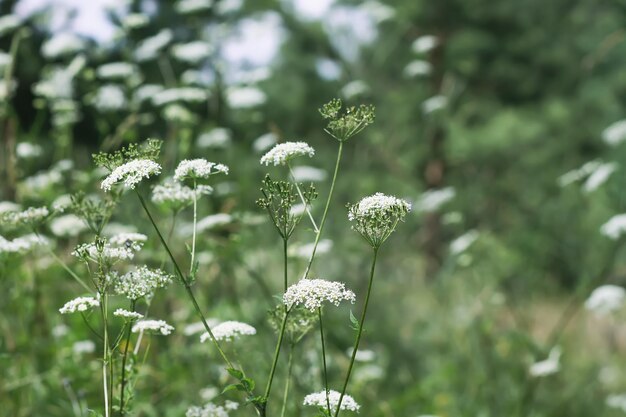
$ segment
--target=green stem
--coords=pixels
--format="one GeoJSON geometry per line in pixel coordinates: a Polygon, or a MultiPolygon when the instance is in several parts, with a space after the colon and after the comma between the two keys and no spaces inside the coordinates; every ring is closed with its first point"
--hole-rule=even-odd
{"type": "Polygon", "coordinates": [[[194,178],[193,197],[193,222],[192,245],[191,258],[190,265],[189,276],[193,276],[194,265],[195,257],[196,235],[197,217],[197,206],[196,185],[196,181],[194,178]]]}
{"type": "Polygon", "coordinates": [[[319,229],[310,211],[309,206],[306,201],[303,195],[297,182],[290,163],[287,163],[288,168],[299,196],[307,214],[313,226],[316,233],[318,233],[319,229]]]}
{"type": "MultiPolygon", "coordinates": [[[[82,286],[88,291],[91,292],[93,291],[77,274],[72,271],[66,263],[55,254],[53,250],[48,248],[48,250],[50,254],[61,267],[67,272],[82,286]]],[[[36,236],[39,236],[38,232],[36,236]]]]}
{"type": "Polygon", "coordinates": [[[108,339],[107,318],[107,296],[106,292],[101,293],[101,312],[103,319],[104,328],[103,347],[102,369],[103,377],[103,391],[105,406],[105,417],[109,417],[109,399],[107,379],[107,366],[109,357],[108,352],[109,343],[108,339]]]}
{"type": "Polygon", "coordinates": [[[285,384],[285,388],[283,396],[283,402],[281,412],[281,417],[285,416],[287,401],[290,388],[290,382],[292,374],[293,360],[293,356],[294,344],[292,343],[290,347],[288,358],[288,370],[287,379],[285,384]]]}
{"type": "Polygon", "coordinates": [[[341,404],[348,385],[358,349],[362,334],[371,292],[373,281],[377,257],[379,248],[375,246],[374,253],[370,274],[367,292],[364,307],[362,312],[356,339],[346,377],[334,416],[334,417],[338,416],[341,408],[341,404]]]}
{"type": "Polygon", "coordinates": [[[329,397],[328,379],[326,358],[325,343],[322,318],[321,307],[318,310],[319,327],[320,331],[321,343],[322,348],[323,370],[323,381],[325,389],[326,403],[329,416],[331,413],[329,397]]]}
{"type": "Polygon", "coordinates": [[[343,146],[343,142],[340,141],[337,156],[334,172],[328,197],[318,231],[317,232],[316,237],[313,248],[307,267],[303,276],[305,278],[307,278],[311,268],[316,252],[319,241],[326,221],[329,208],[333,193],[339,169],[341,159],[342,155],[343,146]]]}
{"type": "MultiPolygon", "coordinates": [[[[131,332],[132,326],[129,325],[128,327],[122,360],[121,381],[120,404],[120,415],[124,416],[125,412],[124,407],[125,409],[124,397],[125,393],[126,379],[126,364],[128,353],[128,349],[130,342],[131,332]]],[[[131,306],[130,311],[135,311],[135,301],[131,301],[131,306]]]]}

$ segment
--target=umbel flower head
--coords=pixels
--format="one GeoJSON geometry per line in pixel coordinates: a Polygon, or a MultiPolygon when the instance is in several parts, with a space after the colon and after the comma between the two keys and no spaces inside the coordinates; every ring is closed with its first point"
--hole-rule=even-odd
{"type": "Polygon", "coordinates": [[[59,309],[60,314],[65,314],[77,312],[83,312],[95,307],[98,307],[100,304],[99,300],[98,300],[93,297],[79,297],[65,303],[64,306],[59,309]]]}
{"type": "Polygon", "coordinates": [[[4,213],[0,213],[0,224],[5,224],[11,226],[17,226],[28,225],[35,226],[45,220],[50,214],[49,208],[45,207],[30,207],[23,211],[9,211],[4,213]]]}
{"type": "Polygon", "coordinates": [[[182,184],[179,182],[169,180],[160,185],[157,185],[153,188],[152,201],[157,204],[167,207],[174,211],[178,211],[193,203],[194,193],[196,199],[204,195],[212,194],[213,188],[207,185],[200,185],[196,186],[195,190],[182,184]]]}
{"type": "Polygon", "coordinates": [[[229,169],[226,165],[217,163],[210,162],[204,159],[198,158],[199,159],[185,160],[181,161],[175,171],[174,180],[183,182],[186,179],[206,179],[213,175],[221,173],[225,174],[229,174],[229,169]]]}
{"type": "Polygon", "coordinates": [[[158,269],[152,270],[144,266],[142,266],[119,277],[115,281],[115,289],[116,293],[121,294],[132,300],[136,300],[143,297],[151,296],[156,289],[164,287],[171,282],[172,278],[171,276],[158,269]]]}
{"type": "Polygon", "coordinates": [[[343,142],[354,136],[373,123],[375,118],[374,107],[370,105],[361,105],[358,107],[348,107],[342,114],[341,111],[343,105],[341,100],[337,99],[333,99],[328,103],[321,107],[319,111],[323,118],[329,120],[325,131],[340,142],[343,142]]]}
{"type": "Polygon", "coordinates": [[[134,189],[142,180],[151,176],[160,174],[161,170],[161,166],[157,163],[148,159],[135,159],[117,167],[101,182],[101,188],[105,191],[110,191],[114,184],[116,184],[122,181],[125,188],[134,189]]]}
{"type": "MultiPolygon", "coordinates": [[[[233,321],[226,321],[219,324],[212,329],[213,334],[216,340],[221,341],[231,341],[245,335],[256,335],[256,329],[252,326],[243,322],[233,321]]],[[[200,336],[201,344],[210,339],[210,335],[207,331],[200,336]]]]}
{"type": "Polygon", "coordinates": [[[352,228],[360,233],[368,242],[373,248],[379,248],[395,229],[398,222],[403,220],[406,215],[411,209],[410,203],[393,196],[388,196],[381,193],[377,193],[364,198],[356,204],[348,205],[348,218],[353,224],[352,228]]]}
{"type": "Polygon", "coordinates": [[[325,302],[331,303],[337,306],[343,301],[347,301],[354,303],[356,298],[353,292],[345,288],[345,284],[339,282],[320,279],[302,279],[301,281],[289,287],[283,296],[283,303],[289,308],[300,305],[311,311],[322,307],[325,302]]]}
{"type": "Polygon", "coordinates": [[[143,314],[137,312],[124,309],[120,308],[119,308],[114,311],[113,315],[117,317],[121,317],[129,321],[132,321],[140,319],[144,317],[143,314]]]}
{"type": "Polygon", "coordinates": [[[111,263],[121,260],[129,260],[133,258],[136,251],[140,251],[148,236],[138,233],[121,233],[112,237],[108,240],[99,237],[95,242],[91,243],[78,245],[71,254],[86,261],[98,262],[100,260],[105,260],[111,263]]]}
{"type": "Polygon", "coordinates": [[[298,142],[286,142],[276,145],[261,158],[260,163],[267,166],[272,165],[276,166],[279,165],[286,165],[291,160],[297,157],[304,156],[312,157],[315,153],[314,149],[305,142],[300,141],[298,142]]]}
{"type": "MultiPolygon", "coordinates": [[[[325,390],[320,392],[309,394],[304,398],[303,405],[308,406],[315,406],[323,408],[327,408],[327,399],[325,390]]],[[[358,412],[361,406],[356,402],[352,396],[345,394],[341,402],[340,410],[345,410],[358,412]]],[[[328,402],[330,405],[332,415],[337,409],[337,408],[341,394],[334,390],[328,390],[328,402]]]]}
{"type": "Polygon", "coordinates": [[[131,330],[133,333],[142,332],[149,332],[157,334],[165,335],[169,335],[175,328],[162,320],[151,320],[147,319],[145,320],[141,320],[135,323],[131,330]]]}

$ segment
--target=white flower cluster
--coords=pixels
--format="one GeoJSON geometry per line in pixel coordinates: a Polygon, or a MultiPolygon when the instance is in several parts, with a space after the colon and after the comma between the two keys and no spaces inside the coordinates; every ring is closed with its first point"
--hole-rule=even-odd
{"type": "Polygon", "coordinates": [[[389,212],[394,212],[399,209],[406,212],[410,211],[411,207],[409,203],[396,197],[385,195],[381,193],[377,193],[373,195],[363,198],[357,205],[355,211],[350,211],[348,217],[350,221],[360,218],[370,218],[375,217],[381,214],[385,214],[389,212]]]}
{"type": "Polygon", "coordinates": [[[265,93],[257,87],[249,86],[242,87],[231,87],[226,90],[226,100],[229,106],[234,109],[245,109],[255,107],[261,105],[266,101],[267,97],[265,93]]]}
{"type": "Polygon", "coordinates": [[[115,280],[115,289],[116,293],[125,295],[129,300],[136,300],[143,297],[151,295],[155,289],[164,287],[171,282],[172,277],[160,270],[152,270],[144,266],[142,266],[133,271],[128,272],[115,280]]]}
{"type": "Polygon", "coordinates": [[[181,87],[179,88],[171,88],[160,91],[153,96],[152,101],[156,106],[160,106],[170,104],[179,101],[194,103],[205,102],[208,96],[206,91],[200,88],[186,87],[181,87]]]}
{"type": "Polygon", "coordinates": [[[313,157],[315,151],[311,146],[304,142],[287,142],[276,145],[261,158],[260,163],[267,166],[271,164],[275,166],[280,165],[284,165],[294,158],[301,156],[306,156],[313,157]]]}
{"type": "Polygon", "coordinates": [[[4,35],[4,34],[14,30],[14,29],[18,28],[21,23],[21,19],[17,15],[13,14],[7,14],[7,15],[0,17],[0,35],[4,35]]]}
{"type": "Polygon", "coordinates": [[[283,296],[283,302],[289,309],[296,305],[302,305],[311,311],[322,307],[325,301],[338,306],[342,300],[348,301],[354,303],[356,298],[355,294],[351,291],[345,288],[345,284],[339,282],[320,279],[302,279],[301,281],[289,287],[283,296]]]}
{"type": "Polygon", "coordinates": [[[142,332],[152,332],[163,335],[169,335],[174,331],[174,327],[162,320],[142,320],[137,322],[133,326],[131,330],[133,333],[142,332]]]}
{"type": "Polygon", "coordinates": [[[199,159],[185,160],[181,161],[175,170],[174,179],[177,181],[182,181],[187,178],[200,178],[205,179],[212,175],[222,173],[228,175],[229,169],[226,165],[222,164],[210,162],[204,159],[198,158],[199,159]]]}
{"type": "Polygon", "coordinates": [[[151,160],[145,159],[137,159],[126,163],[114,169],[109,176],[104,179],[101,184],[101,188],[106,191],[110,191],[113,185],[117,184],[118,182],[123,181],[124,187],[134,189],[137,184],[143,179],[151,176],[160,174],[161,170],[161,166],[157,163],[151,160]]]}
{"type": "Polygon", "coordinates": [[[372,247],[377,248],[386,240],[395,229],[398,222],[403,220],[406,215],[411,209],[411,205],[406,201],[393,196],[385,195],[381,193],[377,193],[373,195],[363,198],[359,203],[348,206],[348,218],[353,224],[352,228],[357,231],[369,242],[372,247]]]}
{"type": "Polygon", "coordinates": [[[213,47],[208,43],[201,41],[194,41],[192,42],[173,46],[172,51],[174,57],[180,61],[195,64],[209,57],[213,50],[213,47]]]}
{"type": "Polygon", "coordinates": [[[88,227],[78,216],[72,214],[68,214],[53,219],[50,223],[50,229],[55,236],[60,237],[72,237],[77,236],[88,227]]]}
{"type": "Polygon", "coordinates": [[[135,58],[140,62],[154,59],[162,49],[170,43],[173,38],[173,32],[169,29],[162,29],[160,32],[153,36],[145,39],[141,42],[135,50],[135,58]]]}
{"type": "Polygon", "coordinates": [[[2,222],[7,223],[13,225],[18,225],[31,224],[38,223],[45,219],[50,213],[47,207],[30,207],[25,210],[20,212],[13,211],[7,212],[2,216],[2,222]]]}
{"type": "MultiPolygon", "coordinates": [[[[314,393],[308,395],[304,398],[303,405],[308,406],[315,406],[325,408],[327,407],[327,399],[325,390],[320,392],[314,393]]],[[[344,410],[358,412],[361,406],[356,402],[352,396],[345,394],[342,400],[340,410],[344,410]]],[[[332,415],[337,409],[341,394],[334,390],[328,390],[328,402],[329,402],[332,415]]]]}
{"type": "MultiPolygon", "coordinates": [[[[297,245],[293,245],[289,247],[288,255],[293,257],[305,259],[309,259],[312,255],[315,244],[313,243],[309,243],[307,244],[297,245]]],[[[333,241],[329,239],[321,239],[318,243],[316,251],[316,255],[320,255],[328,253],[332,250],[333,245],[333,241]]]]}
{"type": "Polygon", "coordinates": [[[451,201],[456,195],[456,190],[452,187],[446,187],[439,189],[435,189],[424,192],[420,197],[416,203],[416,210],[419,212],[433,212],[438,210],[445,204],[451,201]]]}
{"type": "Polygon", "coordinates": [[[124,309],[119,308],[114,311],[113,315],[119,317],[121,317],[130,320],[136,320],[140,319],[144,317],[143,314],[133,311],[131,311],[124,309]]]}
{"type": "MultiPolygon", "coordinates": [[[[137,233],[122,233],[113,236],[108,240],[103,243],[101,255],[104,259],[111,261],[120,260],[129,260],[133,258],[135,253],[140,250],[147,239],[145,235],[137,233]]],[[[100,255],[96,243],[79,244],[71,254],[77,257],[86,258],[97,263],[99,255],[100,255]]]]}
{"type": "Polygon", "coordinates": [[[84,44],[83,40],[74,34],[65,32],[57,34],[42,44],[42,54],[47,58],[51,58],[51,59],[77,52],[84,48],[84,44]]]}
{"type": "Polygon", "coordinates": [[[229,411],[233,411],[238,409],[239,404],[235,402],[227,400],[223,406],[219,406],[212,403],[206,403],[203,407],[195,406],[190,407],[186,412],[185,417],[229,417],[229,411]]]}
{"type": "Polygon", "coordinates": [[[176,4],[175,8],[178,13],[185,14],[192,13],[196,12],[210,9],[213,5],[213,0],[181,0],[176,4]]]}
{"type": "Polygon", "coordinates": [[[599,315],[605,315],[616,311],[622,308],[626,299],[626,290],[620,286],[612,285],[603,285],[594,290],[586,301],[585,304],[585,308],[599,315]]]}
{"type": "MultiPolygon", "coordinates": [[[[193,202],[194,194],[194,190],[178,182],[169,180],[160,185],[158,185],[153,188],[152,201],[157,204],[166,204],[177,208],[185,206],[193,202]]],[[[195,197],[198,198],[204,195],[212,194],[213,188],[207,185],[198,185],[195,190],[195,197]]]]}
{"type": "Polygon", "coordinates": [[[134,65],[124,62],[113,62],[102,65],[97,68],[96,73],[100,78],[107,79],[125,79],[130,77],[137,73],[137,69],[134,65]]]}
{"type": "Polygon", "coordinates": [[[41,246],[49,244],[48,240],[43,237],[38,236],[34,234],[29,234],[24,236],[16,238],[12,240],[8,240],[1,236],[0,237],[0,254],[5,253],[21,253],[26,252],[30,250],[36,246],[41,246]]]}
{"type": "Polygon", "coordinates": [[[602,137],[605,143],[612,146],[615,146],[626,140],[626,120],[621,120],[612,124],[605,129],[602,133],[602,137]]]}
{"type": "Polygon", "coordinates": [[[100,87],[93,98],[93,104],[99,111],[115,111],[125,109],[127,105],[126,97],[123,88],[118,85],[112,84],[107,84],[100,87]]]}
{"type": "Polygon", "coordinates": [[[534,377],[545,377],[557,373],[560,369],[560,363],[561,349],[559,346],[555,346],[549,353],[548,358],[546,359],[532,364],[529,369],[529,374],[534,377]]]}
{"type": "Polygon", "coordinates": [[[65,314],[77,312],[83,312],[95,307],[98,307],[100,304],[99,300],[98,300],[93,297],[79,297],[65,303],[63,307],[59,309],[60,314],[65,314]]]}
{"type": "Polygon", "coordinates": [[[96,346],[94,342],[90,340],[81,340],[83,341],[78,341],[73,344],[72,349],[73,353],[77,355],[92,353],[95,351],[96,346]]]}
{"type": "Polygon", "coordinates": [[[626,214],[622,214],[611,217],[606,223],[602,225],[600,230],[603,235],[611,239],[616,240],[620,238],[626,231],[626,214]]]}
{"type": "MultiPolygon", "coordinates": [[[[243,322],[233,321],[226,321],[219,324],[212,329],[213,334],[216,340],[221,341],[231,341],[245,335],[256,335],[256,329],[252,326],[243,322]]],[[[208,332],[204,332],[200,337],[201,344],[210,339],[210,336],[208,332]]]]}

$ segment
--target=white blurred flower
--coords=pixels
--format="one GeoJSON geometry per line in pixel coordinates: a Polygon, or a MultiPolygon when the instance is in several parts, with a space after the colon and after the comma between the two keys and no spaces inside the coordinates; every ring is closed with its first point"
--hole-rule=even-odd
{"type": "Polygon", "coordinates": [[[53,219],[50,223],[50,229],[55,236],[60,237],[71,237],[77,236],[83,231],[87,229],[87,225],[77,216],[73,214],[68,214],[53,219]]]}
{"type": "Polygon", "coordinates": [[[225,148],[229,146],[232,140],[232,133],[230,129],[226,128],[219,127],[211,130],[200,135],[196,143],[198,147],[203,148],[225,148]]]}
{"type": "Polygon", "coordinates": [[[170,88],[157,92],[152,98],[153,103],[158,106],[169,104],[179,101],[191,103],[201,103],[206,101],[208,97],[207,91],[203,89],[191,87],[180,87],[178,88],[170,88]]]}
{"type": "Polygon", "coordinates": [[[607,181],[612,174],[617,170],[619,164],[613,163],[603,163],[594,170],[583,185],[583,191],[589,193],[594,191],[607,181]]]}
{"type": "Polygon", "coordinates": [[[49,188],[62,182],[63,177],[59,171],[53,169],[48,171],[43,171],[31,176],[26,178],[21,182],[21,186],[28,192],[32,194],[40,192],[45,190],[49,188]]]}
{"type": "Polygon", "coordinates": [[[0,17],[0,36],[13,31],[20,26],[21,20],[18,15],[12,14],[8,14],[0,17]]]}
{"type": "Polygon", "coordinates": [[[85,340],[81,341],[78,341],[73,344],[72,349],[73,353],[78,355],[83,354],[93,353],[94,352],[96,347],[94,342],[90,340],[85,340]]]}
{"type": "MultiPolygon", "coordinates": [[[[191,336],[205,331],[204,323],[201,321],[199,321],[185,326],[183,332],[185,336],[191,336]]],[[[209,318],[205,320],[211,329],[219,324],[219,320],[212,318],[209,318]]]]}
{"type": "Polygon", "coordinates": [[[605,315],[616,311],[622,308],[626,299],[626,290],[620,286],[612,285],[603,285],[594,290],[585,302],[585,308],[599,315],[605,315]]]}
{"type": "Polygon", "coordinates": [[[545,360],[532,364],[529,369],[529,372],[532,377],[543,377],[551,375],[557,373],[560,369],[560,363],[561,349],[559,346],[555,346],[550,352],[548,358],[545,360]]]}
{"type": "Polygon", "coordinates": [[[133,333],[142,332],[149,332],[157,334],[166,335],[170,334],[174,331],[174,327],[168,324],[162,320],[151,320],[147,319],[138,321],[134,324],[131,330],[133,333]]]}
{"type": "Polygon", "coordinates": [[[361,96],[369,92],[370,90],[369,86],[365,82],[361,80],[355,80],[350,82],[341,88],[340,92],[341,96],[348,100],[361,96]]]}
{"type": "Polygon", "coordinates": [[[450,251],[453,255],[457,255],[462,253],[466,251],[479,237],[479,233],[475,230],[471,230],[452,241],[450,245],[450,251]]]}
{"type": "MultiPolygon", "coordinates": [[[[309,243],[300,245],[296,244],[289,246],[289,256],[305,259],[309,259],[313,251],[314,243],[309,243]]],[[[329,239],[321,239],[318,243],[316,251],[316,256],[328,253],[332,250],[333,245],[333,241],[329,239]]]]}
{"type": "MultiPolygon", "coordinates": [[[[176,181],[170,179],[160,185],[156,185],[153,189],[152,197],[152,201],[157,204],[171,205],[175,210],[187,206],[193,202],[194,194],[194,190],[176,181]]],[[[196,198],[200,198],[201,196],[210,194],[213,190],[213,188],[207,185],[197,185],[195,191],[196,198]]]]}
{"type": "Polygon", "coordinates": [[[229,106],[230,107],[235,109],[256,107],[265,103],[267,98],[265,93],[257,87],[231,87],[226,90],[226,100],[229,106]]]}
{"type": "Polygon", "coordinates": [[[173,38],[173,32],[169,29],[163,29],[157,34],[142,41],[135,50],[135,58],[140,62],[150,60],[156,58],[161,50],[171,42],[173,38]]]}
{"type": "Polygon", "coordinates": [[[262,135],[256,139],[253,143],[253,150],[258,153],[262,152],[266,150],[276,144],[278,140],[277,136],[273,133],[269,132],[262,135]]]}
{"type": "Polygon", "coordinates": [[[607,127],[602,133],[602,138],[604,142],[611,146],[615,146],[626,140],[626,120],[621,120],[614,123],[607,127]]]}
{"type": "Polygon", "coordinates": [[[219,213],[207,216],[197,222],[196,227],[198,232],[209,230],[217,227],[226,225],[232,222],[233,220],[232,216],[226,213],[219,213]]]}
{"type": "Polygon", "coordinates": [[[213,51],[213,47],[208,43],[201,41],[195,41],[184,44],[174,45],[172,48],[172,53],[175,58],[180,61],[195,64],[209,57],[213,51]]]}
{"type": "Polygon", "coordinates": [[[626,214],[621,214],[614,216],[601,226],[600,232],[605,236],[611,239],[616,240],[622,236],[626,231],[626,214]]]}
{"type": "Polygon", "coordinates": [[[367,12],[371,16],[372,16],[377,23],[392,19],[396,14],[395,9],[389,6],[378,1],[372,0],[368,0],[361,5],[361,8],[367,12]]]}
{"type": "Polygon", "coordinates": [[[125,109],[127,106],[127,102],[123,88],[114,84],[108,84],[102,86],[98,89],[94,98],[93,99],[93,104],[99,111],[113,111],[125,109]]]}
{"type": "Polygon", "coordinates": [[[267,166],[270,165],[274,165],[274,166],[287,164],[290,160],[300,156],[306,156],[313,157],[315,153],[314,149],[306,143],[301,141],[299,142],[286,142],[276,145],[261,158],[260,163],[267,166]]]}
{"type": "Polygon", "coordinates": [[[421,60],[412,61],[404,68],[403,73],[405,77],[410,78],[420,76],[429,75],[432,71],[432,66],[429,62],[421,60]]]}
{"type": "Polygon", "coordinates": [[[12,211],[5,212],[1,220],[5,223],[13,225],[22,225],[39,223],[45,219],[50,213],[47,207],[30,207],[20,212],[12,211]]]}
{"type": "Polygon", "coordinates": [[[9,201],[0,201],[0,214],[19,211],[21,210],[21,206],[19,204],[9,201]]]}
{"type": "Polygon", "coordinates": [[[160,85],[156,84],[146,84],[138,87],[134,92],[133,99],[137,104],[141,104],[143,102],[148,100],[152,100],[152,97],[163,91],[164,87],[160,85]]]}
{"type": "MultiPolygon", "coordinates": [[[[339,404],[340,392],[333,390],[329,390],[328,394],[324,391],[310,394],[304,398],[303,405],[308,406],[314,406],[322,408],[327,408],[327,395],[328,395],[328,400],[331,409],[331,413],[333,415],[339,404]]],[[[353,397],[345,393],[339,410],[345,410],[358,412],[360,407],[356,402],[353,397]]]]}
{"type": "Polygon", "coordinates": [[[67,325],[63,324],[58,324],[51,329],[51,333],[54,338],[60,338],[68,334],[69,332],[69,328],[67,325]]]}
{"type": "Polygon", "coordinates": [[[19,237],[12,240],[8,240],[1,236],[0,237],[0,254],[5,253],[25,253],[38,246],[44,246],[49,244],[49,241],[44,237],[33,234],[30,234],[19,237]]]}
{"type": "MultiPolygon", "coordinates": [[[[231,341],[237,339],[242,336],[254,335],[257,333],[254,327],[242,322],[234,321],[225,321],[211,329],[216,340],[221,341],[231,341]]],[[[203,343],[210,339],[209,333],[205,332],[200,337],[200,342],[203,343]]]]}
{"type": "Polygon", "coordinates": [[[35,158],[41,156],[43,152],[43,148],[38,144],[27,142],[19,142],[16,147],[16,157],[24,159],[35,158]]]}
{"type": "Polygon", "coordinates": [[[297,166],[292,169],[295,181],[300,182],[320,182],[326,180],[327,176],[327,172],[325,170],[317,168],[310,166],[297,166]]]}
{"type": "Polygon", "coordinates": [[[210,9],[213,5],[214,1],[212,0],[179,0],[175,7],[176,11],[181,14],[189,14],[210,9]]]}
{"type": "Polygon", "coordinates": [[[121,317],[125,319],[133,320],[137,320],[143,318],[143,314],[133,311],[125,310],[127,309],[117,308],[113,313],[113,315],[117,317],[121,317]]]}
{"type": "Polygon", "coordinates": [[[617,409],[626,412],[626,394],[611,394],[613,395],[609,395],[606,399],[606,404],[608,407],[617,409]]]}
{"type": "Polygon", "coordinates": [[[422,109],[424,114],[429,114],[446,107],[448,103],[448,98],[442,95],[438,95],[429,98],[422,103],[422,109]]]}
{"type": "Polygon", "coordinates": [[[431,190],[424,192],[416,202],[415,205],[416,211],[421,212],[434,212],[440,209],[445,204],[452,200],[456,195],[456,190],[452,187],[446,187],[444,188],[431,190]]]}
{"type": "Polygon", "coordinates": [[[78,297],[64,304],[64,306],[59,309],[60,314],[65,314],[79,312],[84,312],[90,309],[100,306],[100,301],[93,297],[78,297]]]}
{"type": "Polygon", "coordinates": [[[584,165],[577,169],[572,170],[560,176],[557,180],[559,186],[564,187],[581,179],[589,175],[603,165],[602,160],[593,160],[585,163],[584,165]]]}
{"type": "Polygon", "coordinates": [[[122,25],[127,29],[135,29],[140,28],[146,26],[149,22],[149,16],[145,14],[141,13],[132,13],[125,16],[122,20],[122,25]]]}
{"type": "MultiPolygon", "coordinates": [[[[372,362],[376,357],[375,351],[363,349],[358,349],[356,353],[355,360],[359,362],[372,362]]],[[[346,351],[346,353],[349,357],[351,356],[353,352],[353,348],[351,348],[346,351]]]]}
{"type": "Polygon", "coordinates": [[[132,64],[125,62],[114,62],[100,65],[96,71],[97,76],[103,79],[107,79],[124,80],[138,73],[137,67],[132,64]]]}
{"type": "Polygon", "coordinates": [[[420,54],[425,53],[435,48],[439,43],[439,41],[437,37],[433,35],[425,35],[418,38],[413,42],[412,46],[412,50],[416,53],[420,54]]]}
{"type": "Polygon", "coordinates": [[[71,33],[63,32],[56,34],[51,38],[44,42],[42,46],[42,54],[47,58],[52,59],[75,53],[83,49],[85,45],[83,40],[76,35],[71,33]]]}

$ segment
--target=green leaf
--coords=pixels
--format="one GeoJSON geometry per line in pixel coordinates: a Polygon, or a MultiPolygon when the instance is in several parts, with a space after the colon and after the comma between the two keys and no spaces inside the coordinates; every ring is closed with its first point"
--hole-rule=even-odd
{"type": "Polygon", "coordinates": [[[359,327],[359,322],[357,318],[354,315],[351,309],[350,311],[350,318],[351,326],[350,326],[353,330],[358,331],[359,327]]]}
{"type": "Polygon", "coordinates": [[[221,394],[223,394],[230,391],[237,389],[237,384],[230,384],[223,389],[221,394]]]}
{"type": "Polygon", "coordinates": [[[227,368],[227,371],[230,375],[239,380],[242,380],[244,377],[244,373],[239,370],[232,368],[227,368]]]}
{"type": "Polygon", "coordinates": [[[247,388],[248,391],[253,391],[255,387],[256,386],[255,381],[250,378],[249,378],[246,377],[241,380],[242,385],[247,388]]]}

